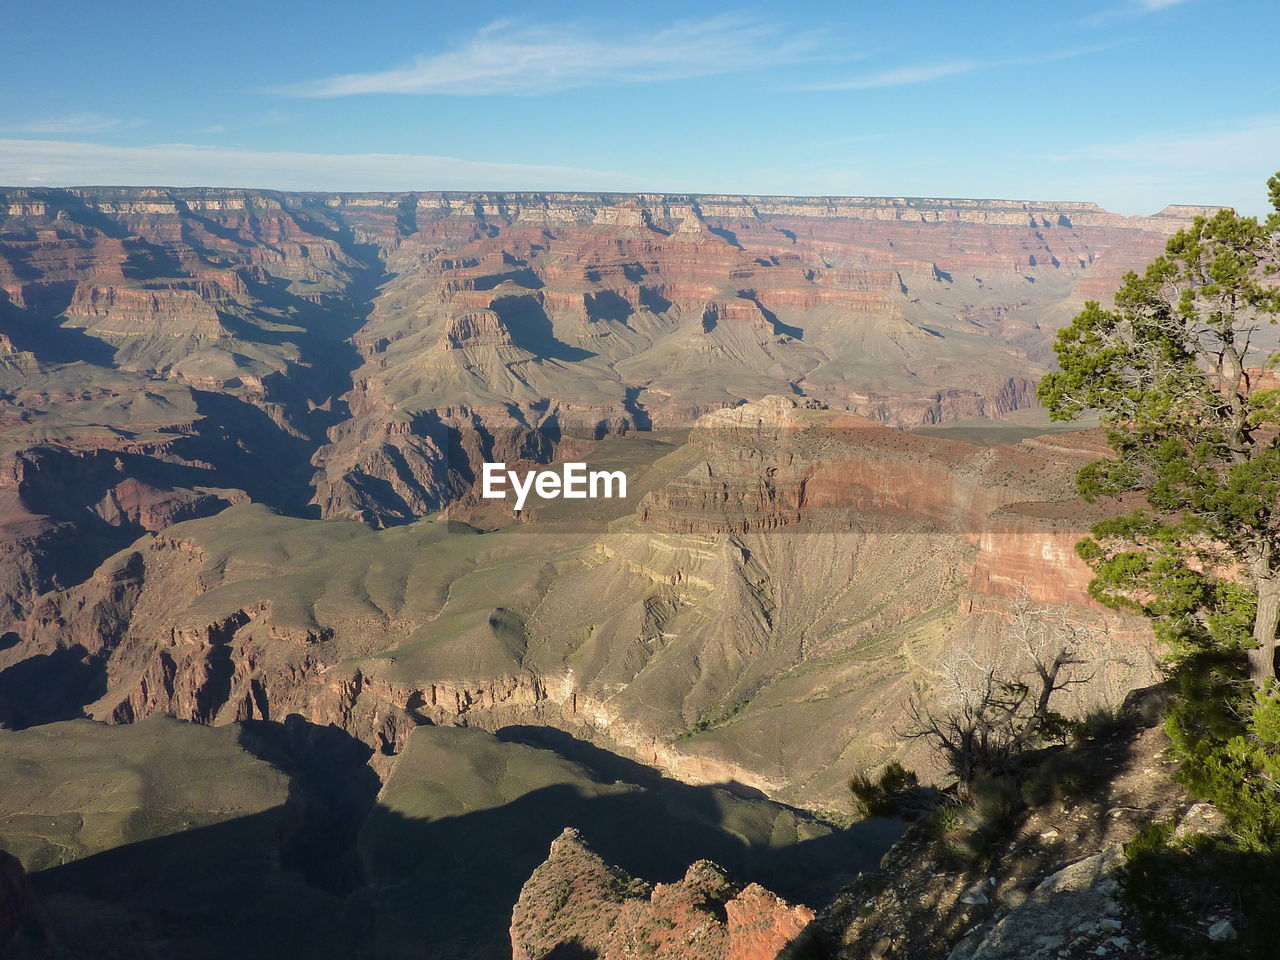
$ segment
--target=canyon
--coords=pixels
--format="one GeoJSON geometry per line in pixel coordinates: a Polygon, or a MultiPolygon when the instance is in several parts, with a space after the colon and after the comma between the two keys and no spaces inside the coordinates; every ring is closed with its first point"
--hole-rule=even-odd
{"type": "Polygon", "coordinates": [[[483,461],[550,461],[571,441],[689,426],[702,414],[774,393],[802,394],[896,427],[1026,414],[1054,332],[1086,298],[1105,296],[1124,272],[1145,262],[1198,209],[1171,207],[1151,218],[1120,218],[1091,205],[978,201],[559,194],[284,194],[267,191],[121,188],[7,189],[0,194],[0,374],[5,545],[0,607],[6,620],[24,616],[35,596],[76,579],[141,533],[250,499],[296,515],[355,519],[381,526],[409,522],[465,496],[483,461]]]}
{"type": "Polygon", "coordinates": [[[61,666],[64,702],[43,690],[40,703],[9,701],[10,724],[83,715],[125,723],[161,712],[200,724],[272,720],[294,713],[344,729],[384,756],[394,756],[416,725],[466,723],[496,732],[511,724],[548,724],[694,783],[734,782],[781,800],[819,806],[834,802],[850,772],[902,748],[893,735],[909,690],[929,681],[945,649],[961,646],[997,660],[1011,604],[1025,600],[1065,609],[1092,628],[1090,657],[1101,665],[1083,708],[1116,699],[1155,676],[1149,641],[1141,627],[1094,606],[1087,596],[1088,570],[1071,550],[1091,518],[1072,498],[1071,477],[1094,456],[1095,437],[1059,433],[1052,444],[990,448],[898,433],[863,418],[790,397],[773,397],[704,416],[688,438],[638,472],[628,501],[596,501],[618,516],[587,522],[563,499],[489,531],[443,515],[380,530],[352,521],[293,519],[249,503],[141,537],[76,587],[40,597],[5,656],[16,674],[61,666]]]}
{"type": "MultiPolygon", "coordinates": [[[[1119,217],[1090,204],[908,199],[566,194],[293,194],[253,190],[90,187],[0,189],[0,727],[6,755],[65,756],[81,738],[144,773],[138,809],[181,790],[154,767],[148,735],[250,778],[243,807],[210,816],[195,802],[173,836],[290,837],[256,877],[273,899],[304,888],[308,909],[333,918],[331,949],[357,935],[366,903],[381,956],[408,956],[422,936],[436,936],[442,956],[503,956],[519,891],[564,826],[583,832],[551,849],[634,892],[607,907],[639,930],[700,921],[688,905],[711,895],[732,920],[710,936],[707,956],[772,954],[768,928],[789,931],[835,890],[795,883],[821,861],[834,881],[875,862],[892,836],[836,829],[851,775],[897,758],[927,776],[938,772],[923,745],[900,736],[913,692],[936,690],[954,653],[1012,664],[1008,625],[1028,606],[1074,624],[1094,679],[1073,691],[1072,713],[1116,704],[1158,675],[1148,628],[1094,604],[1074,544],[1107,508],[1078,502],[1073,475],[1105,450],[1097,431],[1051,428],[1035,405],[1035,384],[1052,363],[1052,336],[1087,299],[1103,298],[1202,208],[1170,207],[1151,217],[1119,217]],[[622,496],[590,500],[530,496],[521,508],[484,496],[485,463],[523,473],[578,464],[627,476],[622,496]],[[500,868],[469,865],[476,830],[507,830],[532,808],[539,817],[490,902],[464,894],[500,868]],[[622,822],[641,813],[657,824],[700,823],[690,844],[655,858],[614,843],[622,822]],[[434,934],[408,918],[410,892],[437,903],[434,934]],[[583,822],[556,822],[567,797],[583,822]]],[[[0,845],[15,851],[58,925],[116,858],[167,833],[160,822],[92,848],[34,786],[0,820],[0,845]]],[[[138,901],[110,919],[176,937],[173,924],[138,901]]]]}

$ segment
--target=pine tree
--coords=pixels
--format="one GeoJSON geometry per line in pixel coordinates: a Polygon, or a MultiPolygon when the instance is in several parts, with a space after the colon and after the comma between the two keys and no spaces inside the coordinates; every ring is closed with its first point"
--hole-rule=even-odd
{"type": "Polygon", "coordinates": [[[1279,314],[1280,173],[1267,182],[1277,212],[1264,222],[1225,209],[1195,221],[1168,241],[1165,252],[1140,273],[1127,274],[1110,310],[1093,301],[1059,334],[1054,346],[1061,369],[1043,379],[1038,396],[1055,420],[1071,420],[1090,410],[1100,414],[1113,455],[1084,468],[1076,483],[1085,500],[1114,495],[1142,502],[1133,512],[1098,524],[1077,549],[1097,573],[1090,592],[1106,605],[1133,609],[1147,615],[1176,653],[1210,652],[1247,655],[1250,676],[1259,686],[1275,676],[1275,649],[1280,617],[1280,391],[1268,369],[1275,363],[1273,326],[1279,314]]]}

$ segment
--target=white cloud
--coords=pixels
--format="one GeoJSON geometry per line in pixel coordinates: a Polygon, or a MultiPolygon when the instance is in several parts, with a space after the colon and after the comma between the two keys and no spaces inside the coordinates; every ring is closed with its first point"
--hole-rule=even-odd
{"type": "Polygon", "coordinates": [[[387,191],[447,189],[636,191],[653,187],[630,174],[567,167],[466,160],[458,158],[399,154],[327,154],[257,151],[179,144],[126,147],[67,141],[0,139],[0,183],[12,185],[91,185],[237,186],[291,190],[346,191],[387,191]]]}
{"type": "Polygon", "coordinates": [[[861,90],[925,83],[944,78],[979,71],[1014,66],[1041,64],[1099,52],[1117,45],[1112,43],[1061,51],[1036,56],[986,60],[965,59],[901,66],[849,79],[807,85],[802,89],[816,91],[861,90]]]}
{"type": "Polygon", "coordinates": [[[1132,18],[1146,16],[1189,1],[1187,0],[1127,0],[1129,1],[1119,6],[1103,10],[1088,17],[1081,21],[1084,25],[1093,26],[1099,26],[1119,18],[1132,18]]]}
{"type": "Polygon", "coordinates": [[[823,90],[857,90],[925,83],[934,80],[996,66],[998,62],[985,63],[971,60],[962,60],[937,63],[898,67],[847,80],[812,86],[806,89],[823,90]]]}
{"type": "Polygon", "coordinates": [[[489,24],[460,46],[446,52],[420,57],[408,65],[380,71],[344,74],[275,88],[275,92],[301,97],[332,97],[382,93],[470,95],[493,94],[539,94],[601,82],[653,82],[735,72],[796,60],[817,48],[816,35],[804,33],[785,34],[772,25],[738,16],[725,16],[681,22],[659,30],[595,33],[575,24],[518,26],[506,20],[489,24]]]}
{"type": "Polygon", "coordinates": [[[1070,152],[1046,157],[1054,166],[1042,169],[1047,187],[1062,186],[1077,194],[1091,196],[1123,212],[1133,212],[1171,202],[1226,204],[1251,215],[1267,212],[1265,180],[1280,167],[1280,114],[1242,118],[1233,125],[1187,132],[1142,135],[1119,141],[1084,145],[1070,152]]]}
{"type": "Polygon", "coordinates": [[[127,120],[92,112],[77,113],[24,122],[0,127],[0,131],[39,134],[76,134],[100,132],[113,129],[131,129],[142,125],[146,121],[138,120],[127,120]]]}
{"type": "Polygon", "coordinates": [[[1113,143],[1087,145],[1075,152],[1074,156],[1128,165],[1219,171],[1246,170],[1280,164],[1280,115],[1266,115],[1242,119],[1235,127],[1162,135],[1144,135],[1113,143]]]}

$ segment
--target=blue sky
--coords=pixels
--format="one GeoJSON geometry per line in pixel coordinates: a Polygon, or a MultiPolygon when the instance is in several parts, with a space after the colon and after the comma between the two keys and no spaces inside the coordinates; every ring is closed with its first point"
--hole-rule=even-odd
{"type": "Polygon", "coordinates": [[[1277,13],[1274,0],[1088,0],[1079,3],[792,1],[784,4],[522,2],[457,3],[185,2],[47,0],[10,6],[3,21],[5,55],[0,63],[0,183],[222,185],[324,190],[539,189],[1090,199],[1122,213],[1150,213],[1171,202],[1232,204],[1247,212],[1263,212],[1264,178],[1280,166],[1280,77],[1273,69],[1277,13]]]}

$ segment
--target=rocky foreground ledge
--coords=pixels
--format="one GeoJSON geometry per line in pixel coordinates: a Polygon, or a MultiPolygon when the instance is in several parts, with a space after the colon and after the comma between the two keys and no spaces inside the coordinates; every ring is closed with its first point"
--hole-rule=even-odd
{"type": "Polygon", "coordinates": [[[514,960],[578,956],[615,960],[640,956],[677,957],[681,960],[771,960],[816,917],[808,907],[791,905],[754,882],[743,889],[733,884],[722,869],[706,859],[694,862],[679,882],[652,885],[630,877],[606,863],[588,847],[578,831],[568,827],[553,843],[548,858],[525,883],[513,914],[511,933],[514,960]]]}

